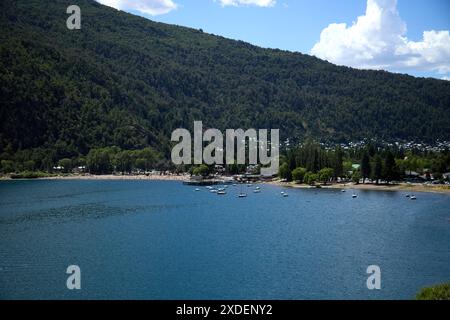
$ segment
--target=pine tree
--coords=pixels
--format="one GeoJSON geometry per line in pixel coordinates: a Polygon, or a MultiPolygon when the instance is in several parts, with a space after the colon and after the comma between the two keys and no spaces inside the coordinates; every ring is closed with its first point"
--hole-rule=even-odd
{"type": "Polygon", "coordinates": [[[363,183],[365,183],[365,181],[370,175],[371,169],[370,162],[370,158],[368,153],[366,152],[368,151],[364,151],[361,162],[361,174],[363,179],[363,183]]]}
{"type": "Polygon", "coordinates": [[[373,177],[376,181],[376,184],[379,184],[379,181],[382,177],[382,161],[381,157],[377,154],[375,157],[375,159],[373,171],[373,177]]]}
{"type": "Polygon", "coordinates": [[[386,155],[385,164],[384,178],[388,183],[398,178],[397,170],[394,156],[391,151],[388,151],[386,155]]]}
{"type": "Polygon", "coordinates": [[[335,151],[334,171],[335,177],[335,178],[342,177],[343,173],[343,153],[341,148],[339,147],[337,147],[335,151]]]}

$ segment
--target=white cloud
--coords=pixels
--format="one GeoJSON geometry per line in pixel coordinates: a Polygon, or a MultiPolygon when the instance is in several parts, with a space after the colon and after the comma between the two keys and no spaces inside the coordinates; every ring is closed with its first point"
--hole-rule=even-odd
{"type": "Polygon", "coordinates": [[[333,23],[322,31],[319,42],[315,44],[311,51],[313,55],[337,64],[366,69],[382,69],[405,72],[432,71],[442,75],[450,72],[450,38],[449,31],[424,31],[422,40],[417,42],[411,41],[406,37],[407,29],[406,23],[402,20],[397,10],[397,0],[367,0],[367,7],[365,15],[361,16],[350,26],[344,23],[333,23]]]}
{"type": "Polygon", "coordinates": [[[160,15],[165,14],[173,10],[177,9],[178,5],[171,0],[109,0],[96,0],[100,3],[117,9],[129,11],[130,10],[135,10],[142,13],[152,15],[160,15]]]}
{"type": "Polygon", "coordinates": [[[249,6],[251,5],[261,7],[271,7],[275,5],[276,4],[276,0],[219,0],[220,4],[223,6],[249,6]]]}

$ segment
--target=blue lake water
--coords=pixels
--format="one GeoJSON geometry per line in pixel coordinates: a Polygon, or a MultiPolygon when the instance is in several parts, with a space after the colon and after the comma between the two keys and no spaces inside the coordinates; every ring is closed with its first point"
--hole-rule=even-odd
{"type": "Polygon", "coordinates": [[[249,198],[237,199],[240,187],[230,187],[227,196],[212,195],[204,188],[199,192],[178,182],[132,181],[8,181],[0,182],[0,299],[412,299],[420,287],[450,281],[450,195],[417,193],[418,201],[408,200],[403,192],[357,191],[359,198],[352,200],[352,191],[343,193],[338,190],[288,190],[275,186],[263,185],[261,194],[253,194],[249,188],[249,198]],[[70,265],[80,265],[82,290],[66,289],[66,268],[70,265]],[[381,269],[382,289],[371,291],[366,286],[368,265],[378,265],[381,269]],[[288,199],[280,196],[284,189],[289,193],[288,199]]]}

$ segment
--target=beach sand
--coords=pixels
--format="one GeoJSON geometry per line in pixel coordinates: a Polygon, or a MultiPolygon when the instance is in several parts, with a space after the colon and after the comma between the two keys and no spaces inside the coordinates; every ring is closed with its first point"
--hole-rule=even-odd
{"type": "MultiPolygon", "coordinates": [[[[378,185],[374,184],[357,184],[349,183],[345,184],[337,183],[338,184],[320,185],[321,189],[339,189],[346,190],[350,189],[357,190],[363,190],[386,191],[403,191],[412,194],[416,192],[430,192],[435,193],[450,194],[450,186],[436,185],[412,184],[404,183],[388,185],[382,184],[378,185]]],[[[283,187],[298,188],[302,188],[306,189],[315,188],[308,185],[291,183],[278,181],[274,181],[269,183],[283,187]]]]}
{"type": "MultiPolygon", "coordinates": [[[[404,183],[388,185],[382,184],[378,185],[374,184],[358,184],[348,183],[344,184],[340,183],[334,183],[336,184],[320,185],[320,188],[325,189],[343,189],[385,191],[403,191],[412,194],[418,192],[430,192],[435,193],[450,194],[450,186],[438,185],[412,184],[404,183]]],[[[54,176],[35,179],[33,180],[135,180],[158,181],[178,181],[182,182],[190,179],[189,175],[117,175],[88,175],[90,174],[82,175],[71,174],[71,175],[54,176]]],[[[317,187],[301,184],[297,184],[290,182],[283,182],[279,180],[264,183],[290,188],[310,189],[317,187]]],[[[0,180],[11,180],[9,177],[3,176],[0,180]]]]}

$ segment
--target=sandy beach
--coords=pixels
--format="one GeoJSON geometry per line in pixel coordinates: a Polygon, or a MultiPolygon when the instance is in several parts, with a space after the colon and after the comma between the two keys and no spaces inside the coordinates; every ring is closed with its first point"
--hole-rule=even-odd
{"type": "MultiPolygon", "coordinates": [[[[412,184],[404,183],[388,185],[364,184],[357,184],[349,183],[345,184],[337,183],[339,184],[320,185],[320,188],[325,189],[340,189],[347,190],[351,189],[356,190],[362,190],[385,191],[404,191],[409,193],[426,192],[439,193],[446,194],[450,195],[450,186],[436,185],[412,184]]],[[[315,188],[317,187],[301,184],[297,184],[290,182],[274,181],[270,183],[275,185],[292,188],[301,188],[306,189],[315,188]]]]}
{"type": "MultiPolygon", "coordinates": [[[[409,193],[428,192],[446,194],[450,195],[450,186],[446,185],[436,185],[414,184],[403,183],[388,185],[382,184],[378,185],[374,184],[335,183],[335,184],[322,185],[318,186],[323,189],[367,190],[378,191],[404,191],[409,193]]],[[[79,175],[73,174],[71,175],[64,175],[54,176],[32,179],[33,180],[135,180],[158,181],[179,181],[181,182],[190,180],[190,175],[115,175],[111,174],[107,175],[79,175]]],[[[273,181],[264,183],[290,188],[309,189],[314,189],[318,187],[302,184],[296,184],[292,182],[283,182],[279,180],[275,180],[273,181]]],[[[10,177],[2,176],[0,180],[12,180],[10,177]]]]}

